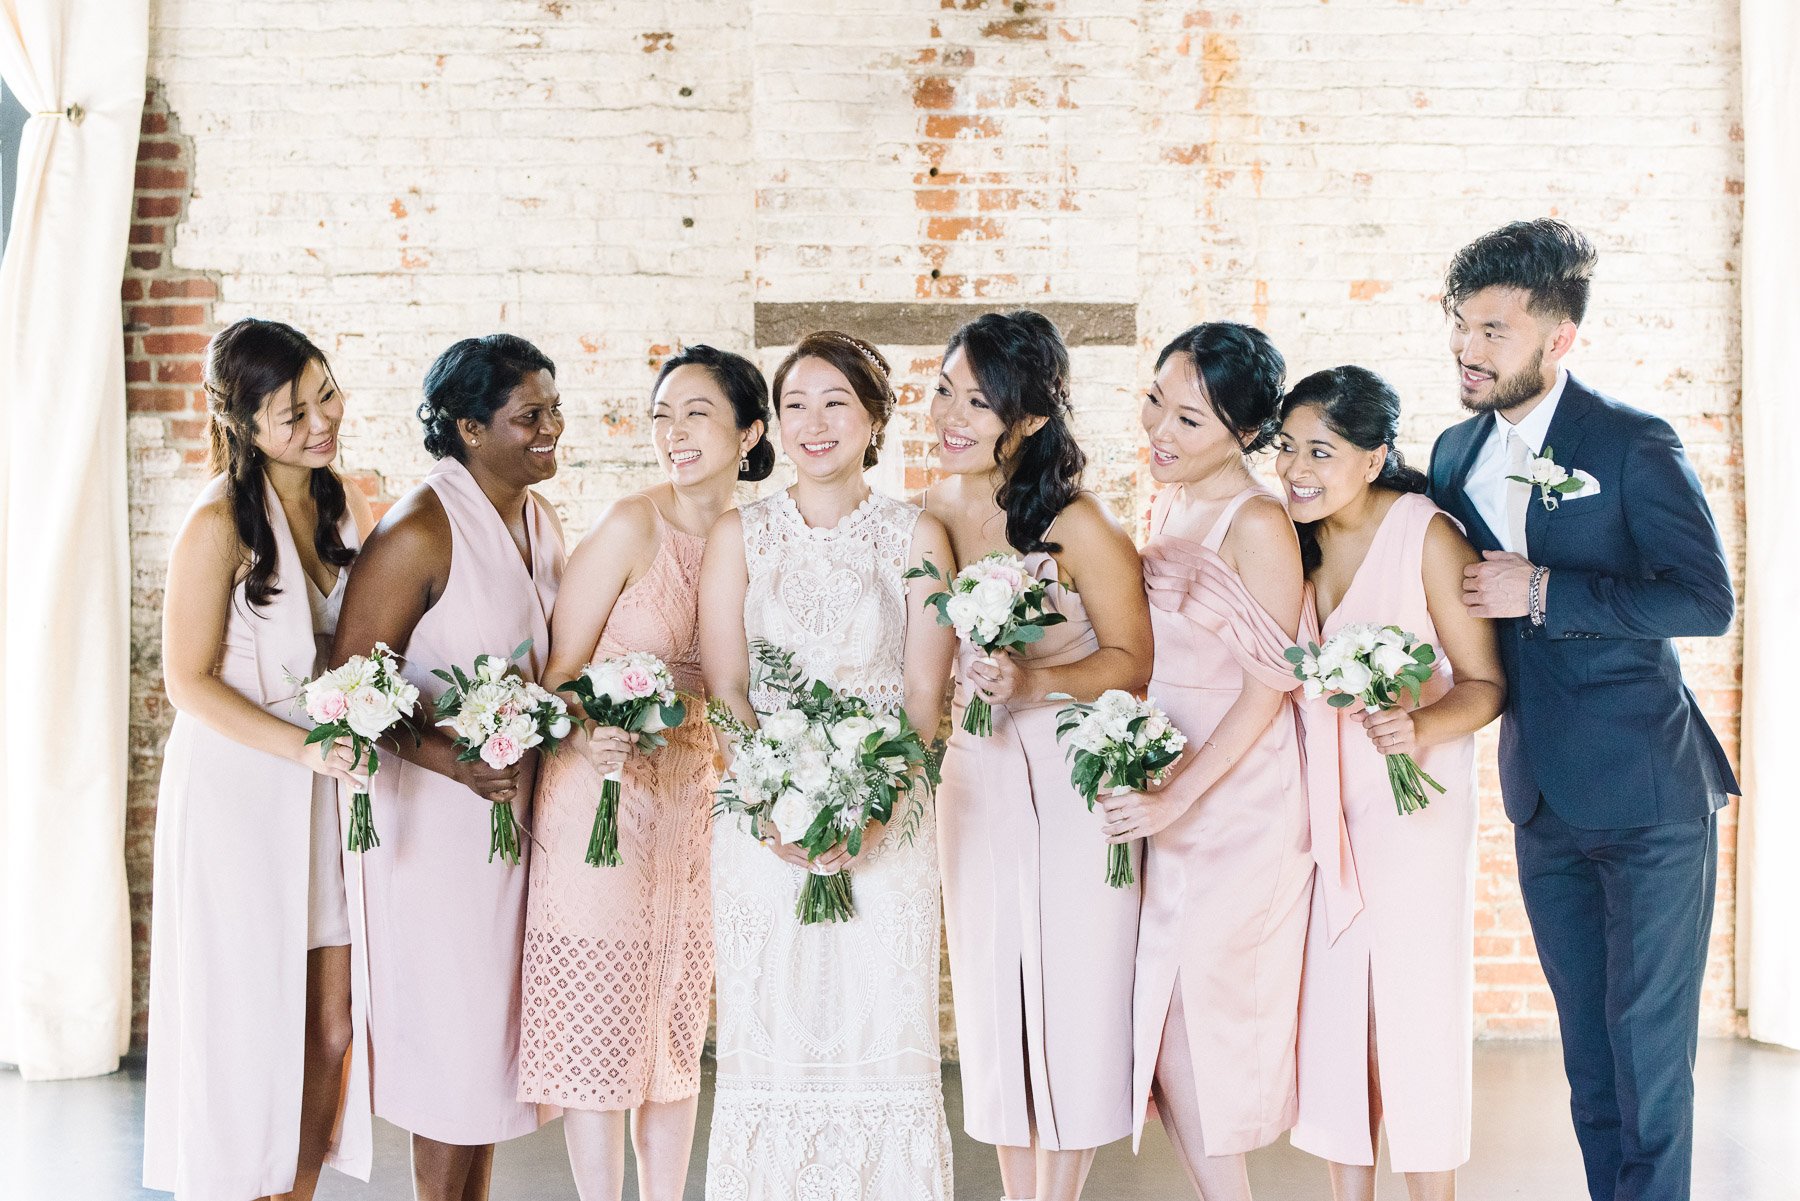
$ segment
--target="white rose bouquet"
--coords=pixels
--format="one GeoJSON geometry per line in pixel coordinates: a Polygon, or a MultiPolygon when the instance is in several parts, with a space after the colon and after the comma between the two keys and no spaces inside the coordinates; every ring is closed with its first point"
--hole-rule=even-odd
{"type": "MultiPolygon", "coordinates": [[[[398,659],[385,643],[377,643],[369,656],[353,656],[342,665],[303,684],[300,697],[306,715],[313,724],[305,744],[323,744],[322,754],[326,753],[337,738],[350,739],[354,766],[365,761],[371,782],[379,768],[378,739],[390,729],[405,722],[419,699],[419,690],[400,675],[398,659]]],[[[369,792],[353,791],[346,847],[357,854],[380,845],[373,823],[369,792]]]]}
{"type": "MultiPolygon", "coordinates": [[[[615,727],[636,736],[637,749],[647,751],[666,744],[660,731],[679,726],[686,717],[686,705],[677,692],[671,670],[656,656],[647,652],[630,652],[623,656],[597,661],[585,667],[577,678],[559,686],[559,691],[575,695],[588,719],[596,725],[615,727]]],[[[591,866],[617,866],[622,863],[618,849],[618,809],[621,793],[621,772],[615,771],[606,774],[584,862],[591,866]]]]}
{"type": "MultiPolygon", "coordinates": [[[[514,765],[534,746],[551,750],[573,727],[564,702],[535,683],[509,672],[509,664],[523,655],[530,645],[525,643],[508,656],[478,655],[470,674],[457,667],[433,672],[451,685],[437,700],[438,727],[447,727],[455,734],[461,762],[480,760],[497,769],[514,765]]],[[[489,863],[497,853],[515,867],[520,858],[516,832],[517,823],[511,803],[495,802],[491,810],[489,863]]]]}
{"type": "MultiPolygon", "coordinates": [[[[1340,709],[1360,700],[1368,710],[1387,710],[1400,705],[1402,693],[1410,693],[1414,707],[1418,705],[1423,685],[1432,677],[1437,656],[1432,645],[1418,643],[1413,635],[1397,627],[1364,623],[1344,626],[1321,646],[1291,647],[1285,653],[1310,700],[1328,694],[1328,704],[1340,709]]],[[[1390,781],[1399,813],[1406,815],[1428,806],[1426,784],[1441,794],[1446,788],[1423,771],[1410,754],[1385,755],[1390,781]]]]}
{"type": "MultiPolygon", "coordinates": [[[[1093,811],[1102,787],[1122,791],[1142,791],[1178,760],[1188,741],[1153,701],[1141,700],[1122,690],[1106,690],[1093,704],[1074,702],[1058,711],[1057,739],[1067,744],[1066,754],[1071,762],[1071,783],[1093,811]]],[[[1135,884],[1127,843],[1109,846],[1107,883],[1116,889],[1135,884]]]]}
{"type": "MultiPolygon", "coordinates": [[[[946,589],[927,596],[926,604],[937,609],[939,625],[953,626],[959,637],[986,655],[1041,641],[1046,627],[1066,621],[1063,615],[1049,610],[1046,584],[1031,573],[1022,557],[999,550],[970,563],[949,580],[946,589]]],[[[992,733],[991,706],[979,694],[971,694],[965,709],[962,729],[984,738],[992,733]]],[[[928,558],[922,566],[905,572],[905,579],[928,578],[941,582],[945,577],[928,558]]]]}
{"type": "MultiPolygon", "coordinates": [[[[932,784],[934,773],[924,741],[902,713],[880,713],[861,698],[834,691],[821,681],[805,682],[797,675],[789,653],[759,641],[751,647],[761,669],[763,686],[783,700],[751,728],[716,700],[708,705],[708,719],[737,741],[732,770],[719,787],[718,813],[747,813],[759,827],[765,818],[779,829],[784,841],[797,844],[814,860],[841,844],[852,857],[861,852],[865,827],[870,821],[892,822],[896,808],[921,773],[932,784]]],[[[849,872],[821,875],[815,868],[802,885],[795,912],[802,925],[847,920],[855,915],[849,872]]],[[[914,805],[905,820],[918,821],[920,807],[914,805]]]]}

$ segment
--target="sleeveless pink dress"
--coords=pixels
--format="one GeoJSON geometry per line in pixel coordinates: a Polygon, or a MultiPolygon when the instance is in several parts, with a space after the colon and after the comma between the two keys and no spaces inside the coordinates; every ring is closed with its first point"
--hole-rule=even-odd
{"type": "MultiPolygon", "coordinates": [[[[1028,1146],[1034,1121],[1042,1148],[1065,1150],[1094,1148],[1132,1133],[1132,993],[1139,913],[1139,888],[1112,889],[1105,883],[1108,850],[1098,809],[1092,813],[1070,783],[1068,761],[1055,733],[1059,701],[993,707],[993,734],[981,739],[961,730],[966,671],[976,652],[959,643],[954,731],[945,758],[937,805],[946,922],[967,1134],[980,1141],[1005,1146],[1028,1146]]],[[[1051,607],[1068,619],[1022,653],[1033,663],[1052,665],[1077,661],[1099,645],[1078,594],[1062,585],[1050,554],[1025,555],[1028,569],[1047,582],[1051,607]]]]}
{"type": "Polygon", "coordinates": [[[586,758],[573,749],[548,757],[539,773],[534,830],[541,844],[532,858],[524,959],[520,1099],[588,1110],[626,1109],[694,1096],[700,1087],[700,1057],[708,1022],[713,969],[710,814],[717,780],[698,660],[698,575],[706,540],[677,529],[659,517],[659,543],[649,568],[618,596],[601,634],[595,659],[647,650],[667,663],[687,701],[688,717],[662,748],[627,759],[620,796],[620,867],[593,867],[584,861],[602,781],[586,758]]]}
{"type": "MultiPolygon", "coordinates": [[[[382,844],[356,857],[349,876],[354,972],[367,972],[374,1113],[405,1130],[449,1144],[480,1145],[518,1137],[539,1125],[536,1107],[517,1100],[520,972],[530,839],[521,839],[520,865],[488,860],[490,804],[452,779],[393,756],[384,756],[372,796],[374,822],[382,844]]],[[[426,477],[451,522],[453,561],[445,591],[420,620],[402,654],[404,676],[421,690],[421,703],[428,713],[446,685],[430,672],[456,665],[468,670],[479,653],[507,655],[524,641],[532,643],[518,669],[535,679],[547,652],[548,622],[562,568],[563,550],[546,502],[532,494],[526,511],[532,563],[528,570],[502,518],[463,464],[447,456],[426,477]]],[[[517,816],[528,827],[532,817],[526,804],[517,816]]]]}
{"type": "MultiPolygon", "coordinates": [[[[343,873],[335,793],[327,776],[232,740],[186,713],[177,713],[164,752],[156,827],[144,1148],[144,1184],[191,1201],[236,1201],[290,1191],[297,1162],[304,1055],[307,950],[342,943],[343,873]]],[[[264,501],[276,542],[275,596],[263,607],[249,605],[241,582],[233,591],[217,673],[222,682],[283,721],[304,727],[297,684],[324,666],[307,579],[279,499],[265,479],[264,501]]],[[[367,1181],[371,1159],[365,1041],[353,1043],[351,1074],[365,1089],[348,1089],[328,1164],[367,1181]]],[[[340,532],[347,546],[359,543],[354,521],[346,516],[340,532]]]]}
{"type": "MultiPolygon", "coordinates": [[[[1295,1114],[1295,1038],[1312,869],[1296,710],[1287,700],[1231,770],[1169,827],[1146,840],[1136,982],[1134,1104],[1139,1133],[1172,998],[1179,991],[1195,1078],[1179,1085],[1197,1097],[1206,1155],[1242,1153],[1267,1144],[1292,1126],[1295,1114]]],[[[1196,748],[1208,740],[1249,679],[1286,692],[1300,686],[1284,653],[1292,641],[1217,552],[1244,502],[1272,494],[1253,486],[1231,500],[1201,542],[1172,535],[1162,529],[1176,491],[1167,488],[1157,497],[1142,558],[1155,638],[1155,664],[1149,692],[1196,748]]],[[[1185,787],[1179,776],[1168,788],[1178,793],[1185,787]]]]}
{"type": "MultiPolygon", "coordinates": [[[[1320,867],[1306,949],[1298,1041],[1299,1109],[1292,1145],[1339,1163],[1373,1165],[1368,1112],[1370,1007],[1390,1158],[1394,1172],[1451,1170],[1466,1162],[1471,1147],[1473,919],[1477,810],[1473,735],[1431,747],[1419,754],[1420,767],[1448,789],[1444,795],[1428,791],[1429,806],[1406,816],[1397,812],[1384,761],[1361,724],[1319,699],[1305,702],[1307,775],[1320,867]],[[1337,848],[1339,816],[1354,865],[1345,881],[1337,848]]],[[[1425,531],[1441,511],[1423,495],[1405,493],[1390,508],[1344,597],[1320,629],[1309,584],[1301,638],[1320,641],[1351,623],[1393,624],[1440,649],[1440,659],[1421,700],[1427,705],[1449,691],[1455,678],[1429,614],[1422,576],[1425,531]]]]}

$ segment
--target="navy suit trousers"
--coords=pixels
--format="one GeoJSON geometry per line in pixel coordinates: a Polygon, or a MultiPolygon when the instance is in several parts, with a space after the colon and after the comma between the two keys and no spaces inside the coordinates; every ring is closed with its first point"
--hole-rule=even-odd
{"type": "Polygon", "coordinates": [[[1574,1124],[1593,1201],[1684,1201],[1689,1197],[1693,1138],[1693,1069],[1697,1046],[1700,998],[1713,915],[1717,854],[1716,815],[1642,828],[1581,830],[1562,821],[1548,804],[1540,804],[1529,821],[1514,828],[1521,887],[1536,945],[1558,1009],[1574,1124]]]}

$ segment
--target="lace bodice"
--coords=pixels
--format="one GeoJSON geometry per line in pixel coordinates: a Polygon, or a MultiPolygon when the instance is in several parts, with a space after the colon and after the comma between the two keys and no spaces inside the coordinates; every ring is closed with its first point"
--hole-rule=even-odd
{"type": "MultiPolygon", "coordinates": [[[[784,489],[741,509],[748,580],[745,607],[746,632],[751,640],[761,639],[793,652],[796,664],[806,675],[862,697],[881,709],[897,710],[903,701],[904,639],[892,635],[906,626],[904,573],[920,508],[874,493],[833,528],[808,527],[789,493],[784,489]]],[[[769,699],[752,689],[752,704],[763,709],[769,699]]]]}

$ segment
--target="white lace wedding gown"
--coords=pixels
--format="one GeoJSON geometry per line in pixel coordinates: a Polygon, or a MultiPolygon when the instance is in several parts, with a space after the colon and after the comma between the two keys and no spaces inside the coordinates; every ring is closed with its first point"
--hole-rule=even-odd
{"type": "MultiPolygon", "coordinates": [[[[854,919],[802,927],[794,911],[804,872],[781,861],[750,834],[742,818],[721,818],[714,827],[713,894],[717,967],[717,1091],[708,1153],[706,1197],[715,1201],[946,1201],[952,1196],[950,1139],[942,1103],[938,1034],[939,886],[934,821],[929,812],[917,815],[910,843],[895,830],[853,870],[854,919]]],[[[833,529],[809,528],[783,490],[742,509],[748,577],[746,633],[792,651],[800,671],[894,711],[902,704],[906,602],[902,577],[919,508],[875,494],[833,529]]],[[[752,704],[766,710],[770,699],[752,688],[752,704]]]]}

